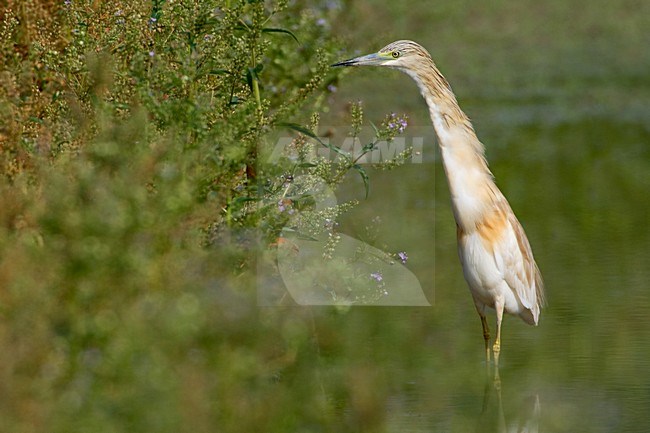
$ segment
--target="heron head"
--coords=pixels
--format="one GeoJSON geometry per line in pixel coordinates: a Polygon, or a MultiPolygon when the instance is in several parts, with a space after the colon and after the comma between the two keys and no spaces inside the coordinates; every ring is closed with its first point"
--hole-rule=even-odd
{"type": "Polygon", "coordinates": [[[378,52],[358,57],[333,64],[332,66],[383,66],[401,69],[414,69],[423,60],[430,57],[427,51],[417,43],[406,40],[402,40],[391,43],[378,51],[378,52]]]}

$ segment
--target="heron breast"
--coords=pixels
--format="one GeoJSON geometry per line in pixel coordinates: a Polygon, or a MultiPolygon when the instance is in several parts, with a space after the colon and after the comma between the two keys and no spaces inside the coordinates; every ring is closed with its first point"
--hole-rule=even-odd
{"type": "Polygon", "coordinates": [[[459,228],[458,248],[459,246],[459,255],[465,278],[473,294],[481,299],[488,305],[493,304],[493,298],[501,284],[504,280],[504,276],[498,267],[491,249],[486,248],[484,238],[476,231],[469,233],[464,233],[459,228]]]}
{"type": "MultiPolygon", "coordinates": [[[[508,229],[507,221],[502,221],[497,217],[486,219],[482,224],[478,225],[476,230],[469,233],[464,233],[459,226],[458,231],[458,239],[459,255],[465,279],[474,298],[488,306],[493,308],[496,299],[503,303],[505,311],[510,314],[519,315],[526,311],[522,304],[506,281],[502,269],[497,262],[498,254],[495,254],[496,243],[503,241],[503,237],[508,229]]],[[[529,322],[528,318],[522,317],[525,321],[529,322]]]]}

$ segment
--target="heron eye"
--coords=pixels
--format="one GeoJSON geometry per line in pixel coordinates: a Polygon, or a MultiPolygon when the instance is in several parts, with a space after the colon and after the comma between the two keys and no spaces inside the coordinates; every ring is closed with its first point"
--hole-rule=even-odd
{"type": "Polygon", "coordinates": [[[398,58],[400,55],[401,54],[397,51],[393,51],[391,54],[393,58],[398,58]]]}

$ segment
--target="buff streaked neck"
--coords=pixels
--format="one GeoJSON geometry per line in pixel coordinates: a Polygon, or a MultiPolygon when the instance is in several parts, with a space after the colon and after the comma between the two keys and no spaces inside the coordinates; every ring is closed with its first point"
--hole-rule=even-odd
{"type": "Polygon", "coordinates": [[[484,155],[484,147],[477,137],[469,119],[461,109],[448,83],[431,60],[426,67],[416,71],[404,69],[416,82],[428,106],[431,119],[435,129],[441,151],[443,163],[450,189],[454,214],[456,222],[463,231],[470,232],[475,229],[493,208],[493,203],[503,197],[495,184],[484,155]]]}

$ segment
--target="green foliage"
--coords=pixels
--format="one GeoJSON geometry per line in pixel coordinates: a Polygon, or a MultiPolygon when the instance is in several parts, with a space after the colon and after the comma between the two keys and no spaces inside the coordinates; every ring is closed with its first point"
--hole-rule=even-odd
{"type": "MultiPolygon", "coordinates": [[[[256,155],[272,142],[270,136],[280,123],[304,124],[323,106],[326,84],[335,78],[329,67],[339,45],[318,21],[332,13],[308,3],[225,1],[143,1],[70,1],[44,5],[38,1],[10,2],[1,15],[0,154],[0,320],[1,379],[0,422],[1,430],[38,431],[46,424],[48,431],[147,431],[212,430],[215,425],[252,431],[273,419],[273,409],[249,400],[266,414],[243,422],[251,409],[238,403],[251,386],[269,394],[272,369],[265,362],[277,357],[271,345],[265,355],[240,346],[241,338],[256,326],[254,285],[249,272],[258,236],[246,230],[261,226],[270,242],[281,227],[263,204],[274,194],[264,187],[292,167],[281,161],[265,168],[256,155]]],[[[302,421],[276,419],[291,430],[302,421]]],[[[274,344],[286,344],[281,336],[274,344]]],[[[319,418],[318,410],[307,417],[319,418]]]]}
{"type": "MultiPolygon", "coordinates": [[[[195,190],[191,191],[198,203],[209,201],[213,215],[206,217],[205,226],[229,225],[246,225],[257,218],[252,208],[238,209],[242,197],[257,197],[256,153],[276,124],[290,117],[294,121],[306,120],[297,114],[316,95],[315,111],[323,102],[317,95],[324,92],[332,54],[338,48],[323,26],[315,24],[325,11],[299,4],[251,2],[71,2],[52,7],[46,25],[41,28],[36,3],[28,3],[17,9],[4,11],[2,49],[5,60],[3,88],[2,174],[10,181],[20,174],[29,175],[29,167],[43,163],[78,163],[61,155],[81,153],[96,163],[118,166],[131,158],[130,151],[151,151],[161,141],[168,143],[156,162],[171,165],[195,190]],[[130,132],[119,126],[132,120],[138,124],[130,132]],[[107,145],[103,132],[113,135],[107,145]]],[[[155,191],[158,187],[153,178],[145,180],[155,191]]]]}
{"type": "MultiPolygon", "coordinates": [[[[0,351],[8,356],[0,357],[0,429],[18,431],[118,431],[213,431],[217,425],[227,431],[292,430],[319,423],[329,408],[314,384],[298,387],[305,413],[292,416],[269,402],[294,400],[296,383],[275,383],[272,375],[310,360],[295,360],[297,349],[308,343],[308,334],[284,333],[263,338],[265,326],[255,309],[255,257],[259,248],[270,248],[284,229],[313,235],[355,203],[318,205],[313,185],[337,186],[350,169],[361,173],[367,186],[368,178],[352,154],[318,138],[319,112],[327,110],[325,96],[340,70],[330,69],[341,44],[329,33],[337,10],[314,2],[202,1],[151,0],[100,2],[71,0],[48,4],[30,0],[9,3],[0,16],[0,52],[2,59],[0,102],[0,351]],[[267,160],[279,133],[292,136],[293,142],[274,160],[267,160]],[[342,158],[312,158],[317,148],[327,148],[342,158]],[[303,185],[290,181],[300,177],[314,181],[303,185]]],[[[304,328],[308,320],[300,314],[272,320],[279,327],[304,328]]]]}

